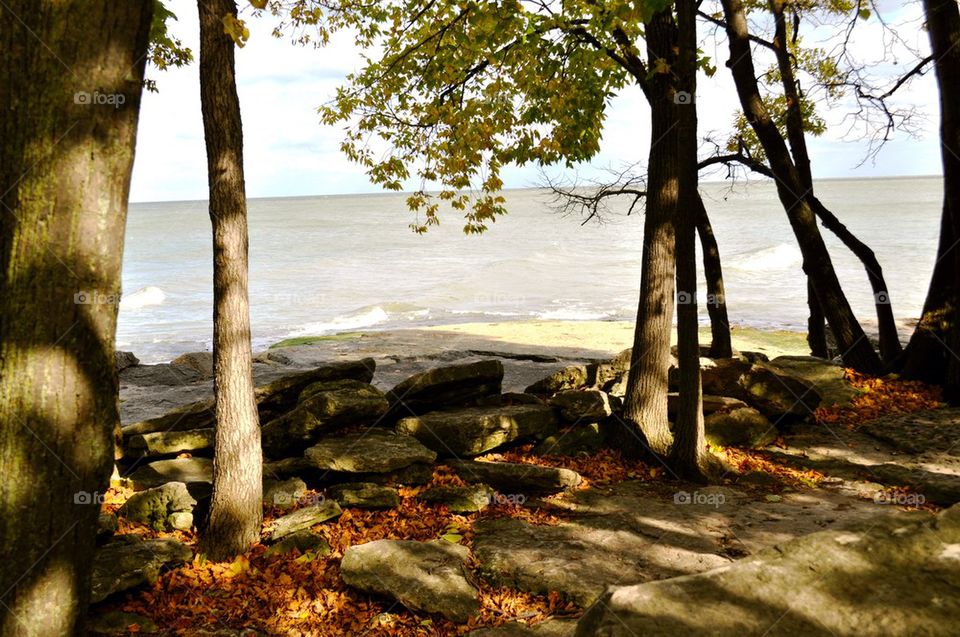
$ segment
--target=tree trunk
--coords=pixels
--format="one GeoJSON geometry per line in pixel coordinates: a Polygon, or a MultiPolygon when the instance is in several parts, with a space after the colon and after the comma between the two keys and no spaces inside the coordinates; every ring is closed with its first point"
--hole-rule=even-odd
{"type": "Polygon", "coordinates": [[[689,100],[672,104],[678,133],[677,173],[679,190],[679,204],[675,216],[676,266],[678,297],[677,313],[678,335],[679,402],[669,465],[678,476],[704,482],[707,457],[705,442],[700,369],[697,296],[696,239],[696,219],[703,202],[698,194],[697,127],[697,112],[693,97],[696,93],[697,46],[696,29],[696,0],[676,0],[678,44],[678,58],[675,67],[675,80],[679,89],[690,96],[689,100]]]}
{"type": "Polygon", "coordinates": [[[0,635],[79,635],[89,598],[89,581],[100,500],[108,485],[113,456],[113,429],[119,420],[114,345],[126,211],[153,0],[98,0],[70,1],[6,0],[0,4],[0,310],[0,541],[4,553],[0,572],[0,635]]]}
{"type": "Polygon", "coordinates": [[[830,351],[828,347],[824,314],[811,278],[807,276],[807,301],[809,310],[807,340],[812,356],[826,359],[830,358],[830,351]]]}
{"type": "Polygon", "coordinates": [[[248,292],[248,246],[241,115],[235,80],[234,42],[224,31],[222,18],[237,11],[233,0],[198,0],[200,19],[200,75],[202,111],[207,150],[210,203],[209,210],[213,231],[214,275],[214,350],[216,415],[213,484],[210,513],[200,548],[211,560],[222,561],[243,553],[258,541],[262,519],[262,456],[258,415],[254,398],[248,292]]]}
{"type": "Polygon", "coordinates": [[[843,361],[848,366],[865,373],[879,373],[882,367],[879,358],[856,319],[843,292],[817,224],[815,214],[806,198],[807,193],[798,170],[793,163],[785,142],[766,109],[760,95],[750,47],[749,34],[742,0],[723,0],[730,51],[730,66],[744,112],[768,156],[771,169],[776,177],[778,195],[787,214],[802,253],[804,272],[812,279],[817,297],[830,325],[843,361]]]}
{"type": "MultiPolygon", "coordinates": [[[[674,90],[670,85],[670,74],[658,74],[650,79],[651,133],[652,142],[649,155],[640,296],[624,410],[627,431],[619,442],[625,453],[636,456],[649,452],[664,456],[668,454],[672,442],[667,411],[668,375],[670,364],[670,341],[674,304],[675,249],[673,220],[678,206],[678,133],[675,120],[674,90]]],[[[655,52],[664,52],[668,63],[673,62],[676,31],[671,10],[656,13],[647,25],[646,36],[651,66],[659,56],[655,52]]]]}
{"type": "MultiPolygon", "coordinates": [[[[828,209],[815,196],[808,150],[805,141],[804,123],[801,108],[801,98],[795,78],[793,62],[788,50],[784,0],[773,0],[771,7],[775,20],[775,50],[787,105],[786,126],[792,156],[809,204],[824,226],[836,235],[850,251],[856,255],[865,268],[875,299],[881,356],[884,362],[890,362],[900,355],[902,349],[882,269],[872,250],[860,240],[828,209]]],[[[826,351],[825,335],[811,335],[811,349],[815,351],[826,351]]],[[[822,314],[818,319],[811,314],[811,325],[816,320],[823,321],[822,314]]]]}
{"type": "Polygon", "coordinates": [[[710,319],[712,337],[709,356],[713,358],[732,358],[732,346],[721,261],[718,244],[715,237],[710,220],[701,196],[697,193],[694,203],[696,218],[696,230],[700,240],[707,291],[707,308],[710,319]]]}
{"type": "Polygon", "coordinates": [[[937,258],[920,321],[912,336],[904,357],[904,374],[910,377],[943,385],[947,399],[954,403],[960,401],[960,327],[956,310],[960,305],[960,11],[955,0],[924,0],[924,7],[939,88],[941,119],[940,127],[944,188],[944,198],[937,258]]]}

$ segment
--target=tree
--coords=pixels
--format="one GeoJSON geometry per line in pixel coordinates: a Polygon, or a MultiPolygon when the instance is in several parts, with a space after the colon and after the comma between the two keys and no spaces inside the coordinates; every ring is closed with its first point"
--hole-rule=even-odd
{"type": "Polygon", "coordinates": [[[960,325],[957,314],[960,303],[960,195],[960,45],[960,11],[955,0],[925,0],[923,4],[940,95],[940,134],[943,169],[944,195],[937,258],[920,320],[907,347],[904,362],[904,373],[911,377],[943,385],[946,397],[953,402],[960,400],[960,325]]]}
{"type": "Polygon", "coordinates": [[[771,171],[776,178],[777,191],[803,255],[803,268],[810,280],[819,305],[827,319],[845,364],[862,372],[877,373],[881,368],[880,360],[856,319],[844,294],[816,222],[816,215],[807,196],[809,189],[804,187],[804,180],[759,90],[744,6],[742,0],[722,0],[730,51],[730,67],[745,116],[767,157],[771,171]]]}
{"type": "Polygon", "coordinates": [[[248,291],[248,234],[243,162],[242,122],[235,78],[235,42],[230,33],[243,33],[243,27],[236,17],[236,6],[234,0],[198,0],[200,19],[200,72],[201,100],[208,163],[209,209],[213,232],[214,276],[214,381],[216,424],[215,429],[213,491],[209,516],[200,549],[213,560],[222,561],[242,553],[258,541],[262,519],[262,456],[259,421],[254,395],[248,291]]]}
{"type": "Polygon", "coordinates": [[[100,500],[107,487],[113,456],[112,431],[119,420],[114,345],[126,211],[153,2],[149,0],[67,2],[8,0],[0,5],[0,110],[0,378],[0,503],[0,541],[5,553],[0,574],[0,632],[4,635],[79,635],[89,596],[89,581],[100,500]]]}

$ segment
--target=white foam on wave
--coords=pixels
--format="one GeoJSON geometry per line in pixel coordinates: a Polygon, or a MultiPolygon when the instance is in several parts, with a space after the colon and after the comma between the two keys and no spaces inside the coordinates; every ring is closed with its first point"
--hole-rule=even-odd
{"type": "Polygon", "coordinates": [[[129,295],[123,295],[120,304],[120,309],[125,310],[135,310],[150,306],[161,305],[166,299],[166,295],[163,290],[155,286],[147,286],[129,295]]]}
{"type": "Polygon", "coordinates": [[[539,319],[544,320],[565,320],[578,321],[603,320],[609,317],[609,313],[605,312],[598,312],[594,310],[589,310],[573,308],[558,309],[539,312],[534,315],[539,319]]]}
{"type": "Polygon", "coordinates": [[[326,334],[374,326],[389,321],[391,316],[380,305],[367,308],[362,308],[355,312],[333,318],[329,321],[325,321],[306,324],[287,336],[291,337],[326,334]]]}
{"type": "Polygon", "coordinates": [[[802,255],[799,249],[795,244],[787,243],[782,243],[772,247],[734,256],[728,261],[731,267],[739,270],[750,271],[759,271],[782,270],[796,268],[802,266],[802,255]]]}

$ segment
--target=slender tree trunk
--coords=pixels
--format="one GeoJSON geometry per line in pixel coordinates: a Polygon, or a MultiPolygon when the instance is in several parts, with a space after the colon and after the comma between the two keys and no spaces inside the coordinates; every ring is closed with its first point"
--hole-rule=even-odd
{"type": "MultiPolygon", "coordinates": [[[[675,104],[668,74],[660,74],[650,80],[651,132],[652,142],[649,155],[640,296],[624,409],[627,431],[619,445],[629,455],[641,455],[649,451],[666,457],[672,442],[667,411],[668,375],[670,363],[670,338],[674,306],[675,249],[673,220],[677,210],[679,193],[677,179],[678,157],[678,132],[675,119],[675,104]]],[[[676,29],[671,10],[656,13],[647,26],[646,35],[651,67],[662,51],[670,64],[675,56],[676,29]]]]}
{"type": "MultiPolygon", "coordinates": [[[[800,95],[794,73],[794,65],[788,49],[786,20],[784,13],[786,4],[785,0],[772,0],[771,7],[775,21],[775,50],[787,105],[786,126],[792,157],[811,208],[827,229],[834,233],[861,262],[865,268],[875,299],[881,356],[885,363],[894,360],[902,351],[894,315],[882,269],[872,250],[860,240],[828,209],[815,197],[811,169],[811,163],[806,143],[800,95]]],[[[811,334],[812,351],[826,351],[825,336],[811,334]]],[[[823,321],[822,314],[817,320],[812,313],[811,324],[816,320],[823,321]]]]}
{"type": "Polygon", "coordinates": [[[924,0],[924,7],[939,88],[941,119],[940,127],[944,188],[944,198],[937,258],[920,321],[911,338],[904,357],[904,374],[910,377],[943,385],[946,397],[952,402],[960,402],[960,318],[957,314],[960,303],[960,13],[956,0],[924,0]]]}
{"type": "Polygon", "coordinates": [[[807,299],[809,311],[807,338],[808,345],[811,351],[811,355],[820,358],[830,358],[826,332],[825,317],[812,280],[808,275],[807,280],[807,299]]]}
{"type": "Polygon", "coordinates": [[[769,159],[770,166],[776,177],[778,195],[784,207],[803,255],[803,271],[812,279],[816,293],[830,326],[845,364],[861,372],[878,373],[882,368],[880,360],[856,319],[843,292],[817,224],[815,214],[806,198],[807,193],[798,170],[793,163],[785,142],[766,109],[760,95],[750,47],[749,34],[742,0],[723,0],[731,56],[729,62],[742,106],[769,159]]]}
{"type": "Polygon", "coordinates": [[[679,476],[704,482],[707,458],[703,421],[698,328],[696,248],[696,222],[698,206],[703,207],[698,191],[697,140],[696,81],[697,48],[696,33],[696,0],[676,0],[676,13],[678,40],[678,58],[675,66],[676,82],[679,89],[691,97],[687,100],[672,99],[678,134],[677,172],[679,189],[679,203],[675,218],[676,248],[676,266],[678,297],[677,313],[678,335],[679,401],[670,460],[671,467],[679,476]]]}
{"type": "Polygon", "coordinates": [[[732,356],[732,346],[721,260],[718,245],[702,198],[698,192],[694,203],[696,216],[696,230],[700,240],[708,296],[707,303],[708,314],[710,318],[712,339],[709,354],[713,358],[728,358],[732,356]]]}
{"type": "Polygon", "coordinates": [[[262,456],[258,415],[254,396],[248,292],[248,246],[241,115],[235,80],[235,45],[230,36],[224,33],[222,18],[237,11],[233,0],[198,0],[200,19],[200,70],[201,100],[207,151],[214,261],[214,349],[216,416],[213,487],[209,519],[201,544],[202,551],[215,561],[226,560],[244,552],[258,541],[262,518],[262,456]]]}
{"type": "Polygon", "coordinates": [[[89,581],[100,500],[108,485],[113,456],[113,431],[118,418],[114,344],[126,211],[153,0],[97,1],[6,0],[0,6],[0,301],[0,545],[4,548],[0,576],[0,635],[79,635],[89,597],[89,581]]]}

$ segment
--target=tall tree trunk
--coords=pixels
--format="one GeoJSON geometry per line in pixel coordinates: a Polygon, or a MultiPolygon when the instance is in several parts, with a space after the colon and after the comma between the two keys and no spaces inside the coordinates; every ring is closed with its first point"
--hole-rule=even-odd
{"type": "Polygon", "coordinates": [[[4,549],[0,572],[0,635],[79,635],[89,596],[89,581],[100,500],[108,485],[113,456],[113,431],[118,418],[114,345],[126,211],[153,0],[98,1],[6,0],[0,4],[0,280],[0,545],[4,549]]]}
{"type": "MultiPolygon", "coordinates": [[[[675,250],[673,221],[678,205],[678,132],[675,119],[674,89],[670,86],[670,74],[658,74],[650,80],[649,98],[651,110],[651,146],[649,155],[640,296],[624,409],[627,431],[620,444],[626,453],[637,456],[649,451],[666,457],[672,443],[667,410],[668,376],[670,361],[670,338],[674,306],[675,250]]],[[[668,65],[675,58],[676,30],[671,10],[656,13],[646,27],[646,36],[651,68],[655,68],[659,51],[666,55],[668,65]]]]}
{"type": "Polygon", "coordinates": [[[216,416],[213,485],[210,513],[200,548],[212,559],[222,561],[243,553],[258,541],[262,519],[262,456],[258,415],[254,397],[248,291],[248,243],[243,158],[242,122],[235,80],[235,44],[223,27],[223,16],[236,14],[234,0],[198,0],[200,19],[200,71],[201,99],[207,154],[210,201],[209,210],[213,231],[214,273],[214,349],[216,416]]]}
{"type": "Polygon", "coordinates": [[[732,346],[721,260],[717,241],[701,196],[697,193],[694,203],[696,230],[701,244],[703,264],[707,290],[707,308],[711,324],[711,343],[709,354],[711,358],[728,358],[732,356],[732,346]]]}
{"type": "Polygon", "coordinates": [[[697,190],[698,186],[696,89],[697,50],[696,31],[696,0],[676,0],[676,11],[678,60],[675,65],[675,81],[680,92],[671,100],[678,132],[677,175],[680,201],[675,214],[676,266],[678,297],[677,316],[678,334],[679,399],[670,464],[676,475],[690,479],[704,481],[707,458],[703,421],[698,328],[696,248],[696,223],[698,204],[702,207],[702,201],[697,190]],[[675,99],[684,93],[690,98],[685,100],[675,99]]]}
{"type": "Polygon", "coordinates": [[[856,319],[843,292],[817,224],[815,214],[806,198],[807,193],[798,170],[793,163],[785,142],[765,107],[759,92],[749,39],[749,33],[742,0],[722,0],[731,55],[728,65],[731,69],[745,115],[756,133],[769,159],[771,169],[776,177],[778,195],[786,212],[802,253],[804,272],[812,279],[816,293],[830,326],[845,364],[861,372],[878,373],[882,368],[880,360],[856,319]]]}
{"type": "Polygon", "coordinates": [[[924,0],[924,7],[939,88],[941,118],[940,129],[944,187],[944,197],[937,257],[921,318],[906,350],[904,361],[904,374],[910,377],[943,385],[946,397],[952,402],[960,402],[960,318],[957,314],[960,307],[960,13],[956,0],[924,0]]]}
{"type": "MultiPolygon", "coordinates": [[[[878,326],[880,353],[884,362],[890,362],[900,355],[902,351],[894,315],[882,269],[872,250],[855,236],[815,195],[801,109],[801,99],[794,73],[794,64],[788,49],[784,0],[772,0],[771,7],[775,21],[775,36],[773,41],[787,105],[786,128],[792,156],[809,204],[824,226],[836,235],[843,243],[863,264],[874,295],[878,326]]],[[[816,343],[811,343],[811,350],[826,350],[825,335],[821,339],[818,334],[816,343]]],[[[811,325],[815,319],[811,313],[811,325]]]]}

